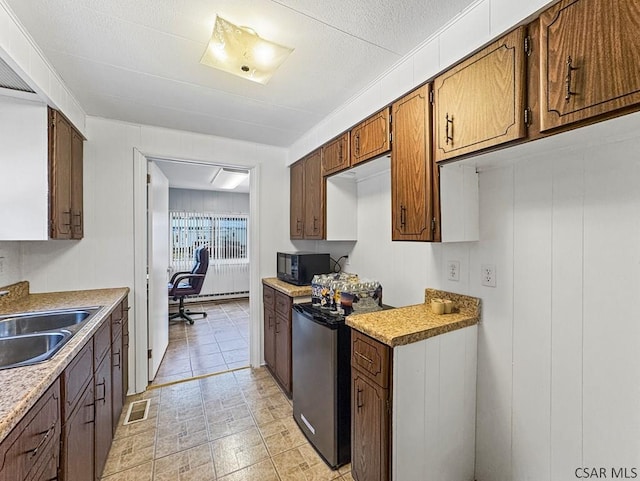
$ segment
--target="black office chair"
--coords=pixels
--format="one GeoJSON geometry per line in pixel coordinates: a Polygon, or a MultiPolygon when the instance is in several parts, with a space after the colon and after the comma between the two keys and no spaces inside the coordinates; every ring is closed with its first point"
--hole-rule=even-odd
{"type": "Polygon", "coordinates": [[[191,324],[195,323],[191,316],[196,315],[202,315],[207,318],[207,312],[192,312],[185,309],[184,302],[185,296],[195,295],[199,294],[202,288],[209,263],[209,252],[207,246],[203,246],[196,249],[195,254],[195,264],[190,272],[178,272],[173,275],[168,286],[168,296],[174,300],[179,300],[179,311],[169,315],[169,321],[177,318],[185,320],[191,324]]]}

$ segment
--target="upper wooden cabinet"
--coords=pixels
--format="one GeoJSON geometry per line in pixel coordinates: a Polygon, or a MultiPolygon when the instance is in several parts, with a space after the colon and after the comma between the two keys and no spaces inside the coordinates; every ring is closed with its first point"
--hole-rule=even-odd
{"type": "Polygon", "coordinates": [[[83,167],[83,137],[74,128],[65,117],[53,109],[49,109],[49,182],[50,238],[55,239],[81,239],[83,235],[83,167]]]}
{"type": "Polygon", "coordinates": [[[431,128],[430,117],[431,111],[429,99],[430,85],[424,85],[393,104],[393,147],[391,156],[392,240],[429,241],[438,240],[438,220],[435,212],[439,212],[436,177],[437,173],[431,154],[431,128]]]}
{"type": "Polygon", "coordinates": [[[349,131],[324,145],[321,150],[322,161],[322,176],[329,175],[340,171],[349,168],[350,164],[349,143],[349,131]]]}
{"type": "Polygon", "coordinates": [[[319,149],[305,159],[304,188],[305,219],[304,224],[304,239],[324,239],[324,180],[322,175],[321,154],[319,149]]]}
{"type": "Polygon", "coordinates": [[[373,115],[355,127],[351,131],[351,164],[352,166],[383,154],[387,152],[391,149],[390,134],[390,119],[391,121],[390,106],[373,115]]]}
{"type": "MultiPolygon", "coordinates": [[[[507,142],[522,138],[526,135],[525,115],[526,55],[524,47],[525,37],[525,27],[520,27],[438,77],[434,80],[434,107],[435,155],[436,161],[441,161],[498,145],[507,142]]],[[[394,108],[394,123],[397,117],[394,108]]]]}
{"type": "Polygon", "coordinates": [[[318,149],[292,165],[290,169],[290,239],[324,239],[325,194],[325,183],[322,175],[321,150],[318,149]]]}
{"type": "Polygon", "coordinates": [[[302,239],[304,236],[304,159],[291,165],[290,170],[290,239],[302,239]]]}
{"type": "Polygon", "coordinates": [[[637,69],[640,64],[640,36],[638,32],[640,17],[640,0],[562,0],[540,16],[541,96],[541,129],[546,130],[604,114],[640,103],[640,76],[637,69]]]}

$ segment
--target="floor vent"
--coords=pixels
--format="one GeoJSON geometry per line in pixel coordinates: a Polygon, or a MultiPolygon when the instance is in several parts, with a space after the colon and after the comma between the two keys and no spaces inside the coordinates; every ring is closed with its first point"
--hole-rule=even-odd
{"type": "Polygon", "coordinates": [[[146,420],[148,416],[150,402],[149,398],[145,400],[137,401],[132,402],[129,407],[127,413],[125,420],[123,424],[127,425],[146,420]]]}

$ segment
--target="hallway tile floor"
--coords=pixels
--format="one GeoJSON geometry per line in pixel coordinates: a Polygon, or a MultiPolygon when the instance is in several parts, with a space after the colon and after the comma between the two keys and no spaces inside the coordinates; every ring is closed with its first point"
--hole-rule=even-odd
{"type": "Polygon", "coordinates": [[[282,392],[266,368],[254,369],[247,368],[150,389],[139,395],[129,397],[119,424],[101,481],[353,481],[349,465],[335,471],[328,468],[308,442],[293,420],[291,403],[282,392]],[[130,402],[149,398],[151,405],[148,419],[126,426],[122,424],[130,402]]]}
{"type": "MultiPolygon", "coordinates": [[[[194,316],[195,323],[191,325],[183,320],[174,320],[169,322],[169,345],[152,385],[164,384],[201,375],[225,371],[249,365],[249,299],[245,298],[211,303],[190,303],[187,308],[193,312],[206,311],[208,317],[194,316]]],[[[177,306],[170,306],[170,312],[177,310],[177,306]]]]}

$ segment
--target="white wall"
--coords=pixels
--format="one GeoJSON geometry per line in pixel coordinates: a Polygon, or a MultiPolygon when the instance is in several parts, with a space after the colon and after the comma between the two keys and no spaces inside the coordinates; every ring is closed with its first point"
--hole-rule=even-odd
{"type": "Polygon", "coordinates": [[[25,280],[22,275],[20,262],[21,258],[20,253],[20,242],[10,242],[2,241],[0,244],[0,260],[2,263],[2,272],[0,272],[0,287],[15,283],[20,281],[25,280]]]}
{"type": "Polygon", "coordinates": [[[157,157],[176,158],[241,165],[262,164],[269,167],[261,169],[260,187],[261,259],[260,272],[270,276],[276,271],[272,254],[284,242],[288,242],[288,178],[285,162],[286,155],[284,149],[203,135],[131,124],[89,117],[87,123],[88,139],[85,143],[84,171],[85,193],[85,238],[80,241],[52,241],[23,243],[22,275],[30,281],[33,292],[133,285],[133,147],[157,157]]]}
{"type": "Polygon", "coordinates": [[[390,179],[385,175],[359,183],[359,239],[351,253],[351,270],[381,280],[385,302],[394,305],[422,302],[425,286],[481,297],[483,305],[478,348],[476,475],[477,481],[562,480],[576,479],[574,470],[581,466],[606,467],[611,479],[611,467],[640,467],[640,295],[640,114],[634,114],[555,137],[480,157],[480,242],[439,244],[390,242],[390,179]],[[496,265],[497,288],[487,288],[480,285],[480,266],[486,262],[496,265]],[[460,260],[460,282],[447,281],[445,265],[448,260],[460,260]]]}

